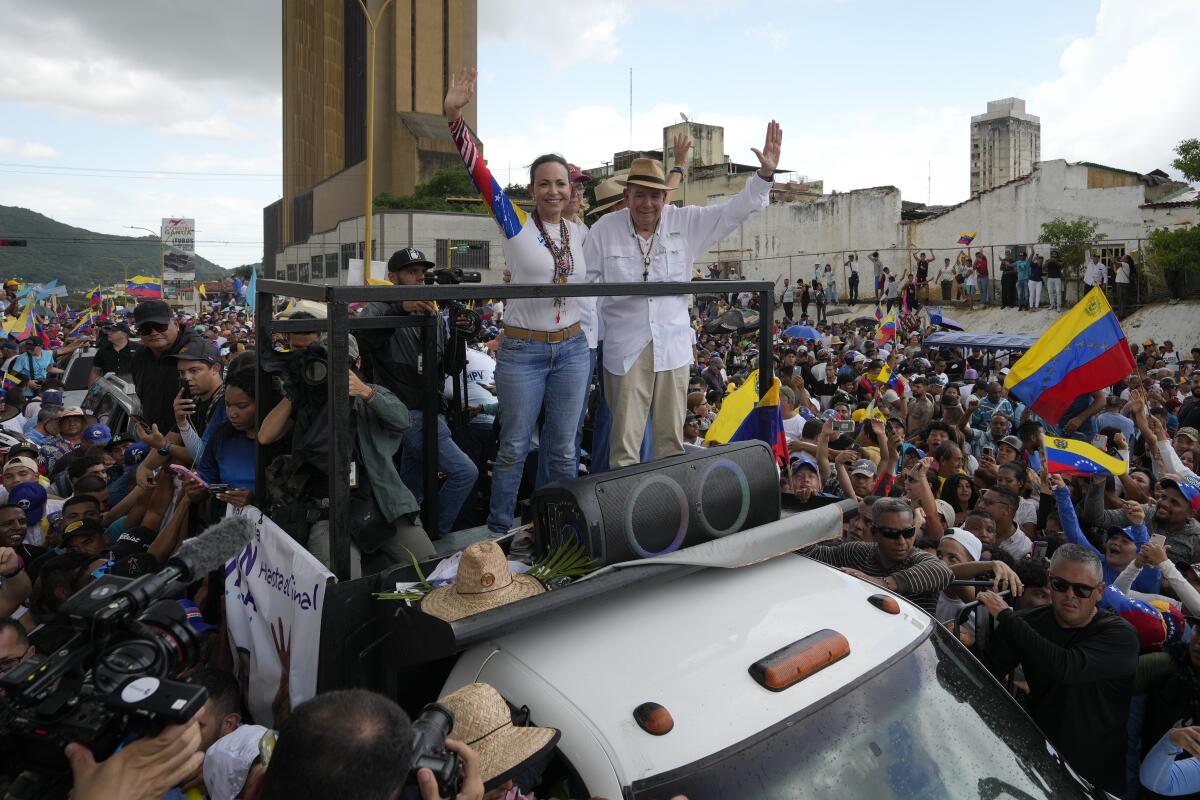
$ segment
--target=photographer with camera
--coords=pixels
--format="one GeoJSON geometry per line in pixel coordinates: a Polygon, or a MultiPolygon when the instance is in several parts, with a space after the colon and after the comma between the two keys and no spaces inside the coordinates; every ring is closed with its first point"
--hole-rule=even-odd
{"type": "Polygon", "coordinates": [[[466,744],[445,738],[453,726],[453,718],[444,706],[431,705],[415,723],[392,699],[356,688],[321,694],[297,706],[279,729],[278,742],[266,774],[259,800],[302,800],[306,798],[348,797],[358,800],[393,800],[398,797],[418,797],[428,800],[480,800],[484,793],[478,755],[466,744]]]}
{"type": "MultiPolygon", "coordinates": [[[[408,409],[409,425],[404,432],[399,477],[419,504],[423,500],[424,427],[427,422],[424,411],[423,374],[425,369],[437,370],[439,388],[446,377],[461,373],[463,354],[452,339],[451,329],[440,315],[435,323],[437,364],[423,365],[422,328],[405,326],[389,331],[362,330],[358,335],[363,353],[368,357],[376,382],[387,388],[408,409]]],[[[438,466],[447,477],[438,494],[438,536],[451,532],[461,509],[474,488],[478,475],[478,467],[454,442],[444,414],[437,415],[438,466]]],[[[388,279],[398,286],[416,286],[425,283],[426,271],[436,267],[419,249],[407,248],[394,252],[387,264],[388,279]]],[[[384,316],[439,315],[436,303],[422,300],[397,303],[368,303],[360,316],[384,316]]]]}

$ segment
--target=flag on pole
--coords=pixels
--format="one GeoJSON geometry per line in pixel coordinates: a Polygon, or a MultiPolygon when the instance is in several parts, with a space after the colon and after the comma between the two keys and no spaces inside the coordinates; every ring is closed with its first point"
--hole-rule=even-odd
{"type": "Polygon", "coordinates": [[[874,379],[875,382],[890,388],[896,388],[898,381],[898,376],[894,374],[888,364],[885,362],[874,379]]]}
{"type": "Polygon", "coordinates": [[[4,327],[4,334],[13,335],[19,340],[27,339],[34,331],[33,309],[37,295],[31,291],[27,296],[22,312],[19,316],[6,320],[4,327]]]}
{"type": "Polygon", "coordinates": [[[874,316],[877,322],[882,321],[883,315],[883,311],[881,306],[877,306],[874,312],[874,316]]]}
{"type": "Polygon", "coordinates": [[[977,236],[977,232],[971,232],[967,233],[961,233],[957,242],[957,244],[964,246],[969,246],[977,236]]]}
{"type": "Polygon", "coordinates": [[[1122,329],[1102,290],[1096,286],[1042,335],[1030,350],[1013,365],[1005,381],[1005,387],[1043,419],[1056,425],[1071,404],[1080,396],[1114,384],[1136,370],[1136,365],[1122,329]]]}
{"type": "Polygon", "coordinates": [[[738,426],[729,441],[747,441],[756,439],[763,441],[769,445],[777,461],[781,464],[787,465],[788,449],[779,400],[781,381],[777,378],[773,378],[772,386],[760,401],[758,401],[738,426]]]}
{"type": "Polygon", "coordinates": [[[198,282],[197,287],[197,291],[200,297],[203,301],[207,302],[208,299],[206,289],[204,282],[198,282]]]}
{"type": "Polygon", "coordinates": [[[90,298],[89,302],[90,306],[95,307],[99,306],[102,300],[102,295],[99,285],[92,290],[90,294],[90,298]]]}
{"type": "Polygon", "coordinates": [[[93,325],[94,319],[93,313],[89,311],[81,314],[72,328],[68,331],[68,336],[75,336],[85,331],[93,325]]]}
{"type": "Polygon", "coordinates": [[[705,442],[715,442],[719,444],[726,444],[753,409],[758,400],[757,386],[758,370],[753,370],[742,385],[723,399],[720,409],[705,435],[705,442]]]}
{"type": "MultiPolygon", "coordinates": [[[[1050,436],[1045,436],[1044,443],[1047,463],[1046,468],[1048,472],[1074,476],[1118,476],[1126,473],[1128,466],[1123,459],[1114,457],[1087,442],[1050,436]]],[[[1030,467],[1040,470],[1041,460],[1039,453],[1030,453],[1030,467]]]]}
{"type": "Polygon", "coordinates": [[[893,314],[889,312],[886,317],[882,320],[876,334],[875,340],[878,347],[883,345],[895,337],[897,328],[896,321],[893,314]]]}

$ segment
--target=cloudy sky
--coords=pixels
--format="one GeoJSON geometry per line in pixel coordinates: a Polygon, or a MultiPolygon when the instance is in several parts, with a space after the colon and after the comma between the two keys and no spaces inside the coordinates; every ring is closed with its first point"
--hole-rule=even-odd
{"type": "MultiPolygon", "coordinates": [[[[737,161],[752,161],[767,121],[776,117],[784,127],[783,166],[840,190],[891,183],[908,199],[952,204],[968,194],[968,123],[992,99],[1018,95],[1042,121],[1042,157],[1094,161],[1142,171],[1168,166],[1177,141],[1200,134],[1200,63],[1192,55],[1200,11],[1196,0],[1012,0],[1000,10],[993,4],[867,0],[687,0],[479,0],[480,130],[493,170],[515,180],[535,155],[554,150],[583,165],[597,165],[630,145],[629,70],[633,69],[633,147],[650,149],[682,111],[698,122],[725,125],[726,152],[737,161]]],[[[261,209],[281,194],[279,0],[56,1],[51,8],[28,0],[0,0],[0,120],[0,204],[26,206],[67,223],[107,233],[130,233],[127,225],[157,229],[161,216],[194,216],[200,254],[227,267],[261,258],[261,209]]]]}

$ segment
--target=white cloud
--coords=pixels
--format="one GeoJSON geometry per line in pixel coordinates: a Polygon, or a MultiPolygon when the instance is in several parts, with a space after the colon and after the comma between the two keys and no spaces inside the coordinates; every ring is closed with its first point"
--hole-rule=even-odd
{"type": "Polygon", "coordinates": [[[1144,172],[1159,167],[1169,170],[1175,144],[1200,132],[1200,105],[1193,100],[1200,95],[1200,63],[1194,57],[1194,32],[1200,29],[1200,5],[1191,0],[1162,0],[1150,4],[1102,0],[1093,33],[1068,42],[1060,60],[1060,75],[1032,88],[1027,97],[1029,112],[1042,117],[1042,157],[1092,161],[1144,172]]]}
{"type": "Polygon", "coordinates": [[[25,159],[54,158],[58,152],[52,146],[37,142],[19,142],[10,138],[0,138],[0,156],[13,156],[25,159]]]}
{"type": "Polygon", "coordinates": [[[545,53],[553,66],[564,67],[577,62],[592,60],[610,64],[620,53],[617,37],[618,30],[627,19],[629,3],[625,0],[573,0],[569,2],[538,0],[510,0],[504,3],[485,0],[478,6],[480,40],[498,40],[509,44],[516,40],[523,40],[526,45],[545,53]]]}

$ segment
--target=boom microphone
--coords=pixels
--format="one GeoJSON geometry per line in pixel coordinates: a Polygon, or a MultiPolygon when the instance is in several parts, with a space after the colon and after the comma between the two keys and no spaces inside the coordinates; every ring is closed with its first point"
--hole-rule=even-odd
{"type": "Polygon", "coordinates": [[[229,516],[212,525],[199,535],[184,542],[167,562],[167,566],[159,572],[143,576],[131,582],[115,593],[111,603],[96,617],[100,620],[109,621],[139,613],[164,594],[169,584],[176,582],[189,583],[222,566],[241,551],[254,535],[255,526],[246,516],[229,516]]]}

